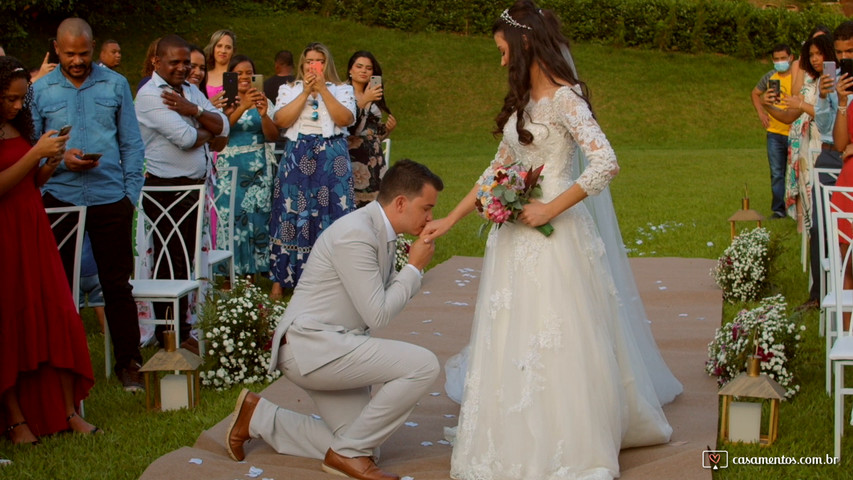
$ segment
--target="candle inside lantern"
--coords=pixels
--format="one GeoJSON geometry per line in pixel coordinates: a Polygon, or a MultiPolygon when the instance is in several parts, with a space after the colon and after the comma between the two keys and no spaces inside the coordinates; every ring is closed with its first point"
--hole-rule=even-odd
{"type": "Polygon", "coordinates": [[[187,383],[187,377],[183,375],[169,374],[163,377],[160,382],[161,400],[161,411],[176,410],[182,408],[188,408],[189,404],[188,398],[187,383]]]}
{"type": "Polygon", "coordinates": [[[762,406],[760,403],[748,402],[732,402],[730,406],[729,421],[729,439],[733,442],[758,443],[760,439],[760,430],[762,406]]]}

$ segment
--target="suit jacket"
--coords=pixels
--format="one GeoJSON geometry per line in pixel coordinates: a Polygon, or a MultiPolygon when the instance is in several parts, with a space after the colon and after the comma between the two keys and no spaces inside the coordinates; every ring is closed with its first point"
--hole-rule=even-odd
{"type": "Polygon", "coordinates": [[[388,234],[379,203],[375,201],[338,219],[321,234],[314,245],[291,300],[275,331],[269,370],[273,371],[277,365],[280,340],[285,333],[300,373],[305,375],[349,353],[369,339],[369,330],[387,325],[405,306],[421,285],[421,277],[413,268],[405,268],[399,273],[393,271],[394,258],[388,255],[387,244],[388,234]]]}

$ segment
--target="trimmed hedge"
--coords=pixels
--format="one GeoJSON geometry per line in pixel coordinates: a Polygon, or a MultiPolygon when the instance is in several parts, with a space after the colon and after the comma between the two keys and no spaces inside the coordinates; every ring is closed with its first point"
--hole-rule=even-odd
{"type": "MultiPolygon", "coordinates": [[[[775,44],[784,43],[797,47],[815,25],[822,24],[832,29],[845,19],[841,14],[817,4],[800,13],[781,9],[757,9],[744,0],[540,0],[541,7],[555,10],[562,20],[567,35],[574,40],[609,43],[613,45],[687,52],[709,52],[749,58],[767,55],[775,44]]],[[[300,11],[406,31],[442,31],[466,34],[489,34],[494,20],[511,1],[476,0],[206,0],[204,8],[222,8],[232,15],[247,8],[283,11],[300,11]]],[[[166,28],[175,28],[175,18],[189,19],[201,0],[147,0],[143,2],[107,2],[92,0],[5,0],[0,3],[0,42],[21,41],[44,18],[58,22],[63,16],[78,15],[87,19],[93,27],[115,31],[136,28],[152,22],[166,28]]]]}

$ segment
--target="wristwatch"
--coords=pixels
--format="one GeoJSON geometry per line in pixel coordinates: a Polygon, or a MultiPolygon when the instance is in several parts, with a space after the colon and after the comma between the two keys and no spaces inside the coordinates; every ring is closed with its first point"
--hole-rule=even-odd
{"type": "Polygon", "coordinates": [[[197,119],[201,117],[203,115],[204,111],[201,106],[197,106],[197,113],[193,116],[197,119]]]}

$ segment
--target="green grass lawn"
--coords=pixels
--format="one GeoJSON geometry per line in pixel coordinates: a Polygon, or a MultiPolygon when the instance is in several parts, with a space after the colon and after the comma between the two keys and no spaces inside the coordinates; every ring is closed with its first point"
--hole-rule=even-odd
{"type": "MultiPolygon", "coordinates": [[[[589,85],[596,114],[617,153],[622,169],[611,188],[626,246],[633,256],[718,257],[729,243],[728,217],[739,207],[747,185],[752,207],[769,216],[769,174],[764,151],[764,133],[752,108],[748,92],[771,65],[712,55],[687,55],[650,51],[615,49],[605,45],[579,44],[573,49],[581,76],[589,85]]],[[[310,41],[322,41],[330,47],[342,76],[351,51],[370,49],[382,63],[388,103],[400,122],[392,137],[392,158],[408,157],[427,164],[444,178],[447,187],[438,200],[437,215],[445,215],[466,192],[493,157],[498,142],[490,133],[505,90],[506,72],[500,68],[498,52],[490,38],[428,33],[411,34],[299,14],[254,14],[237,18],[202,10],[184,37],[203,46],[212,31],[226,27],[238,32],[237,50],[254,58],[262,74],[272,74],[272,55],[282,47],[297,53],[310,41]]],[[[222,392],[203,390],[200,408],[191,411],[147,413],[143,396],[124,393],[116,379],[103,379],[103,337],[98,334],[90,311],[84,311],[97,382],[85,404],[87,418],[109,432],[99,438],[63,435],[45,439],[39,448],[13,447],[6,441],[0,442],[0,456],[13,459],[15,465],[0,470],[0,478],[33,479],[137,479],[149,463],[165,453],[193,443],[199,434],[229,414],[240,388],[222,392]]],[[[794,367],[803,391],[782,407],[780,440],[772,448],[728,447],[733,455],[788,456],[823,456],[832,452],[832,401],[823,390],[823,339],[817,337],[817,313],[809,313],[802,318],[809,330],[794,367]]],[[[773,266],[773,291],[785,294],[791,310],[806,299],[808,281],[799,262],[799,237],[791,220],[765,223],[781,242],[784,250],[773,266]]],[[[716,475],[720,478],[843,478],[853,465],[849,434],[841,467],[732,466],[716,475]]],[[[433,266],[455,255],[482,255],[484,240],[476,234],[482,221],[471,215],[438,243],[433,266]]],[[[124,51],[123,72],[135,86],[146,46],[153,38],[164,33],[152,26],[142,33],[95,32],[99,38],[118,38],[124,51]]],[[[34,64],[42,58],[43,38],[34,38],[31,51],[11,52],[34,64]]],[[[725,318],[731,318],[741,306],[721,306],[725,318]]]]}

